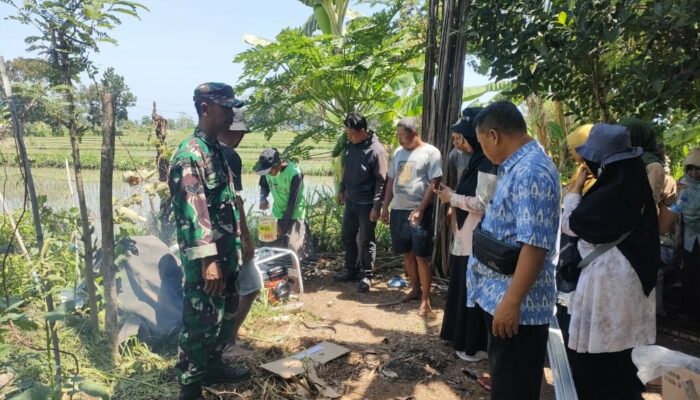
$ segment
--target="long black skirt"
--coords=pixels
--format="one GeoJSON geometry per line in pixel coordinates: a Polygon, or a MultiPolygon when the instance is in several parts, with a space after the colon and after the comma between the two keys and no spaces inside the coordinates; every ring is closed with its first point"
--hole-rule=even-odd
{"type": "Polygon", "coordinates": [[[632,348],[622,351],[610,353],[581,353],[573,352],[569,353],[573,376],[578,394],[579,400],[642,400],[642,393],[645,387],[636,375],[638,371],[631,357],[632,348]]]}
{"type": "Polygon", "coordinates": [[[451,342],[453,348],[457,351],[463,351],[468,355],[473,355],[478,351],[486,351],[488,338],[483,315],[474,308],[466,307],[466,271],[468,256],[458,256],[450,255],[450,270],[448,290],[440,336],[444,340],[451,342]]]}
{"type": "Polygon", "coordinates": [[[700,242],[696,241],[691,249],[691,253],[682,248],[683,256],[683,262],[681,274],[682,284],[682,307],[684,312],[690,315],[695,319],[700,320],[700,242]]]}

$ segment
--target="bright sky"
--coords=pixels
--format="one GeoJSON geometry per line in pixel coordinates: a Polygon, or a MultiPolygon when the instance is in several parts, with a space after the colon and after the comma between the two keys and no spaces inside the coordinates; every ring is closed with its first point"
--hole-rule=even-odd
{"type": "MultiPolygon", "coordinates": [[[[129,109],[129,119],[139,119],[145,115],[150,115],[153,101],[157,102],[160,113],[168,118],[176,118],[181,111],[194,116],[195,112],[192,103],[192,91],[200,82],[219,81],[235,84],[241,71],[241,66],[233,63],[234,56],[249,47],[241,39],[242,35],[248,33],[272,40],[283,27],[302,26],[311,13],[311,9],[296,0],[141,0],[151,11],[141,13],[141,20],[124,16],[122,25],[110,33],[119,42],[117,46],[105,43],[101,45],[101,52],[92,57],[101,72],[113,65],[118,74],[124,76],[126,83],[138,98],[136,106],[129,109]]],[[[25,37],[36,34],[36,29],[5,18],[15,12],[8,4],[0,3],[0,53],[6,60],[18,57],[32,57],[26,52],[25,37]]],[[[472,86],[487,83],[488,79],[468,70],[465,77],[465,85],[472,86]]],[[[367,5],[350,5],[354,9],[364,14],[372,13],[367,5]]]]}

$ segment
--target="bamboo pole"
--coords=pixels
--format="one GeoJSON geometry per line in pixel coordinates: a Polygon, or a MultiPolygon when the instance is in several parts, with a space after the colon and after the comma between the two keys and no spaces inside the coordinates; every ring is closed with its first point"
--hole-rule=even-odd
{"type": "Polygon", "coordinates": [[[69,189],[70,196],[73,197],[74,195],[74,191],[73,191],[71,179],[69,165],[68,159],[66,157],[65,162],[65,163],[67,178],[67,182],[69,189]]]}
{"type": "MultiPolygon", "coordinates": [[[[424,139],[439,149],[443,156],[443,171],[447,172],[443,179],[450,180],[447,155],[452,146],[449,128],[461,113],[462,95],[466,46],[466,34],[464,24],[470,4],[470,0],[430,0],[428,35],[426,42],[426,61],[424,79],[424,119],[423,135],[424,139]],[[438,17],[438,10],[442,10],[441,20],[438,17]]],[[[435,216],[436,226],[433,246],[433,266],[439,266],[442,274],[447,275],[449,253],[449,244],[451,240],[450,224],[444,219],[446,205],[435,207],[435,216]]]]}

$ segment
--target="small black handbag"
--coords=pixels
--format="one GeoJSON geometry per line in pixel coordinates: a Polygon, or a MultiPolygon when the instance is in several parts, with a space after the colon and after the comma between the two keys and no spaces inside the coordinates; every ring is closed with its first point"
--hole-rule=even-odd
{"type": "Polygon", "coordinates": [[[497,239],[490,234],[481,229],[481,224],[473,231],[472,248],[473,256],[481,263],[494,271],[504,275],[513,275],[515,271],[521,248],[520,246],[510,244],[497,239]]]}
{"type": "Polygon", "coordinates": [[[582,260],[577,247],[578,242],[578,238],[561,233],[560,236],[560,245],[559,258],[556,267],[556,285],[559,292],[565,293],[569,293],[575,290],[581,271],[579,265],[582,260]]]}

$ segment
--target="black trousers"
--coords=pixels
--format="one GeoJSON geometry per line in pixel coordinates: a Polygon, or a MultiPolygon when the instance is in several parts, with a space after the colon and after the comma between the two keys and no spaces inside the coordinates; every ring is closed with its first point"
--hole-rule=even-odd
{"type": "Polygon", "coordinates": [[[690,315],[700,321],[700,242],[696,241],[693,246],[690,253],[682,248],[683,260],[681,273],[682,291],[682,311],[690,315]]]}
{"type": "Polygon", "coordinates": [[[454,350],[459,351],[464,351],[467,355],[472,356],[478,351],[486,351],[488,339],[482,312],[473,307],[466,307],[466,268],[469,256],[450,255],[450,270],[448,290],[440,336],[444,340],[451,342],[454,350]]]}
{"type": "Polygon", "coordinates": [[[640,400],[645,387],[636,375],[638,371],[631,358],[632,348],[618,352],[590,354],[586,353],[569,352],[571,367],[579,399],[584,400],[640,400]]]}
{"type": "Polygon", "coordinates": [[[478,308],[483,314],[489,337],[488,347],[489,365],[489,372],[491,376],[491,400],[539,400],[549,330],[549,325],[519,325],[518,334],[511,338],[502,339],[494,336],[492,328],[493,316],[479,307],[478,308]]]}
{"type": "Polygon", "coordinates": [[[367,278],[371,278],[376,256],[376,243],[375,232],[376,222],[371,222],[369,216],[374,204],[357,204],[346,200],[343,218],[341,234],[345,250],[345,268],[351,272],[357,272],[362,271],[367,278]]]}

